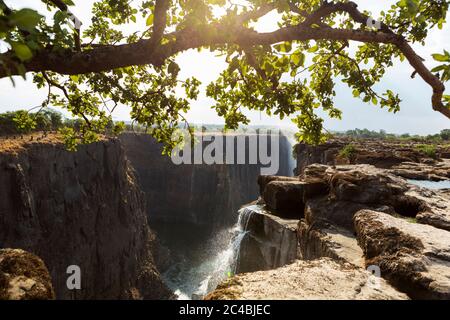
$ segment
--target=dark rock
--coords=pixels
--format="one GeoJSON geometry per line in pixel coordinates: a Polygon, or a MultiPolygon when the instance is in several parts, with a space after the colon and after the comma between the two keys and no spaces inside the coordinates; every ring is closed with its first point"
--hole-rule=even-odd
{"type": "Polygon", "coordinates": [[[292,262],[298,257],[298,244],[296,231],[298,220],[281,218],[272,214],[272,211],[260,205],[250,205],[243,208],[245,225],[246,234],[242,240],[236,272],[238,273],[250,271],[264,270],[276,268],[292,262]]]}
{"type": "Polygon", "coordinates": [[[263,197],[264,201],[270,208],[275,210],[282,216],[286,216],[299,218],[303,216],[304,208],[303,196],[305,191],[304,187],[306,183],[298,181],[272,181],[265,186],[263,197]]]}
{"type": "Polygon", "coordinates": [[[310,225],[329,223],[339,226],[347,230],[353,230],[353,215],[360,210],[369,207],[366,205],[349,201],[338,201],[330,200],[326,195],[325,197],[308,200],[305,207],[305,216],[306,222],[310,225]]]}
{"type": "Polygon", "coordinates": [[[259,178],[258,179],[259,190],[261,197],[264,193],[264,191],[267,184],[273,181],[293,181],[295,182],[300,180],[296,177],[279,176],[269,175],[261,175],[257,177],[259,178]]]}
{"type": "Polygon", "coordinates": [[[242,240],[240,245],[239,254],[236,267],[236,273],[243,273],[269,269],[269,268],[261,251],[261,245],[260,241],[256,238],[251,236],[245,236],[242,240]]]}
{"type": "Polygon", "coordinates": [[[151,252],[155,248],[154,235],[148,227],[145,200],[119,141],[114,139],[80,146],[76,152],[68,152],[61,143],[33,143],[13,152],[4,152],[0,154],[0,210],[0,247],[21,248],[37,255],[44,261],[50,272],[57,299],[91,299],[170,298],[172,293],[163,285],[151,252]],[[81,290],[69,290],[66,285],[67,269],[71,265],[78,265],[81,270],[81,290]]]}

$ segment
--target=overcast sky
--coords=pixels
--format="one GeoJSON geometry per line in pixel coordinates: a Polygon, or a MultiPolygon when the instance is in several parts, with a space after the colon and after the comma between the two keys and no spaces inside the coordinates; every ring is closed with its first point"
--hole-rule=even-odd
{"type": "MultiPolygon", "coordinates": [[[[344,130],[356,128],[367,128],[373,130],[383,129],[395,133],[402,133],[407,132],[421,134],[435,133],[450,126],[449,120],[431,109],[431,88],[419,77],[411,79],[412,67],[406,62],[397,62],[388,72],[381,84],[377,88],[380,92],[389,89],[399,93],[402,100],[401,111],[395,114],[353,98],[350,89],[338,83],[336,90],[337,94],[335,105],[343,110],[343,120],[332,120],[325,117],[325,127],[329,130],[344,130]]],[[[28,109],[38,105],[45,99],[46,91],[37,89],[30,80],[25,81],[20,78],[15,78],[17,86],[13,87],[9,79],[0,79],[0,112],[18,109],[28,109]]],[[[222,58],[217,57],[212,53],[205,51],[199,52],[192,50],[180,54],[177,60],[181,68],[180,77],[196,76],[206,86],[209,82],[214,81],[226,66],[222,58]]],[[[435,29],[430,33],[425,46],[414,46],[418,54],[426,60],[426,65],[430,68],[437,64],[430,58],[432,53],[440,52],[444,49],[449,50],[450,28],[448,24],[441,30],[435,29]]],[[[187,118],[191,123],[224,123],[211,108],[213,101],[202,94],[198,100],[193,102],[187,118]]],[[[72,11],[80,18],[85,27],[90,23],[92,0],[74,0],[76,5],[72,11]]],[[[357,2],[361,10],[370,10],[375,18],[380,11],[388,9],[394,1],[362,0],[357,2]]],[[[277,118],[254,112],[247,112],[253,124],[261,124],[293,126],[289,119],[281,121],[277,118]]],[[[270,14],[257,24],[257,31],[271,31],[276,28],[277,14],[270,14]]],[[[45,12],[36,0],[5,0],[12,8],[32,7],[37,9],[41,12],[45,12]]],[[[128,108],[122,105],[114,115],[117,120],[129,120],[128,108]]],[[[136,29],[137,25],[131,25],[129,30],[136,29]]]]}

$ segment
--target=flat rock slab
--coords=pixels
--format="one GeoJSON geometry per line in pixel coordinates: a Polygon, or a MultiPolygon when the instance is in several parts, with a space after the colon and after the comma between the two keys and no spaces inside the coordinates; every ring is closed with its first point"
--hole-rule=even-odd
{"type": "Polygon", "coordinates": [[[380,266],[382,276],[390,280],[396,287],[405,292],[411,297],[417,299],[450,299],[450,232],[431,226],[418,223],[413,223],[407,220],[394,217],[385,213],[367,210],[362,210],[354,216],[355,227],[358,241],[366,256],[366,263],[380,266]]]}
{"type": "Polygon", "coordinates": [[[350,299],[355,300],[378,300],[409,299],[406,295],[395,290],[384,280],[371,275],[368,271],[348,263],[335,262],[330,257],[309,261],[297,260],[292,264],[273,270],[242,274],[224,282],[214,291],[205,297],[206,300],[248,299],[265,300],[303,300],[322,299],[345,300],[350,299]]]}
{"type": "Polygon", "coordinates": [[[356,266],[365,267],[363,253],[362,249],[358,245],[356,237],[351,233],[344,229],[331,225],[318,227],[309,225],[303,220],[301,220],[298,225],[298,237],[302,259],[307,260],[317,259],[323,257],[329,257],[344,262],[350,263],[356,266]]]}

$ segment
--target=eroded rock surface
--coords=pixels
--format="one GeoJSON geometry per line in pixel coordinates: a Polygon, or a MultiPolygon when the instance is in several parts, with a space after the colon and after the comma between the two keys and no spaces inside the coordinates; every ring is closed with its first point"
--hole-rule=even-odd
{"type": "Polygon", "coordinates": [[[429,177],[433,177],[436,179],[449,179],[449,166],[448,161],[441,161],[449,158],[450,151],[448,146],[437,146],[436,154],[434,158],[422,152],[417,147],[418,143],[395,142],[366,139],[349,139],[343,138],[332,140],[319,146],[313,146],[301,143],[295,146],[295,150],[297,161],[297,174],[301,174],[307,166],[315,163],[327,165],[360,164],[368,164],[379,168],[388,169],[399,169],[398,173],[406,177],[421,179],[429,177]],[[345,157],[341,155],[341,150],[349,144],[353,145],[356,150],[351,156],[345,157]],[[423,167],[423,170],[416,170],[423,167]]]}
{"type": "Polygon", "coordinates": [[[301,220],[298,225],[298,229],[297,231],[301,258],[305,260],[312,260],[323,257],[329,257],[339,261],[350,263],[356,266],[365,267],[363,250],[360,247],[354,234],[342,228],[337,227],[333,225],[308,225],[305,220],[301,220]]]}
{"type": "Polygon", "coordinates": [[[450,299],[450,232],[427,225],[415,223],[376,211],[362,210],[356,214],[354,218],[358,241],[364,251],[366,259],[366,264],[379,266],[383,275],[403,291],[408,293],[412,298],[423,299],[450,299]]]}
{"type": "Polygon", "coordinates": [[[0,249],[0,300],[43,300],[54,299],[55,297],[49,273],[43,261],[38,257],[25,251],[18,249],[0,249]]]}
{"type": "MultiPolygon", "coordinates": [[[[277,201],[290,201],[289,184],[293,185],[299,199],[295,208],[290,208],[291,212],[297,212],[299,221],[297,231],[299,257],[308,261],[325,257],[363,269],[370,265],[381,267],[382,276],[389,280],[396,288],[414,298],[448,299],[450,272],[449,266],[450,248],[449,228],[450,206],[448,192],[422,188],[408,183],[408,181],[386,169],[377,168],[371,165],[348,165],[330,166],[315,164],[305,168],[297,180],[272,179],[265,185],[265,189],[270,188],[271,184],[284,186],[277,189],[278,194],[286,191],[287,195],[277,194],[277,201]]],[[[264,190],[261,203],[270,206],[274,197],[264,190]]],[[[285,213],[272,209],[272,215],[284,217],[285,213]]],[[[256,225],[248,225],[253,232],[261,228],[256,225]]]]}
{"type": "Polygon", "coordinates": [[[359,300],[373,300],[408,299],[406,295],[397,291],[384,280],[373,276],[367,271],[348,263],[337,262],[329,258],[324,258],[310,261],[298,260],[291,264],[274,270],[240,274],[218,286],[216,290],[206,296],[205,300],[228,299],[237,299],[278,300],[287,299],[292,300],[327,299],[340,300],[344,299],[359,300]]]}

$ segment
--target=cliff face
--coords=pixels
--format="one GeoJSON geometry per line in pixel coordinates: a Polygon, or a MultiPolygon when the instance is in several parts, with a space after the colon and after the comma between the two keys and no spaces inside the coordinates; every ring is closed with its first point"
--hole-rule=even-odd
{"type": "Polygon", "coordinates": [[[296,230],[299,219],[284,219],[277,216],[269,209],[263,205],[251,204],[241,209],[241,217],[240,222],[243,230],[246,232],[240,244],[236,269],[236,273],[242,273],[274,269],[285,265],[291,263],[297,259],[299,251],[296,230]]]}
{"type": "Polygon", "coordinates": [[[37,255],[44,261],[49,270],[57,298],[64,299],[168,298],[172,295],[162,282],[153,261],[152,252],[154,237],[148,226],[144,198],[136,182],[133,171],[129,164],[118,140],[109,140],[79,147],[78,152],[67,152],[62,145],[53,143],[34,143],[14,151],[0,153],[0,248],[21,248],[37,255]],[[69,265],[78,265],[81,270],[81,290],[68,290],[65,282],[69,276],[66,272],[69,265]]]}
{"type": "MultiPolygon", "coordinates": [[[[139,183],[146,196],[147,202],[152,204],[148,211],[151,222],[176,223],[191,223],[212,229],[233,224],[236,219],[236,212],[240,206],[257,198],[259,191],[256,181],[260,173],[261,165],[257,164],[187,164],[175,165],[169,157],[161,155],[161,145],[148,135],[128,133],[121,135],[120,139],[125,149],[126,153],[137,173],[139,183]]],[[[286,137],[281,137],[279,150],[280,160],[278,174],[285,175],[291,175],[291,168],[288,161],[291,154],[291,147],[286,137]]]]}

